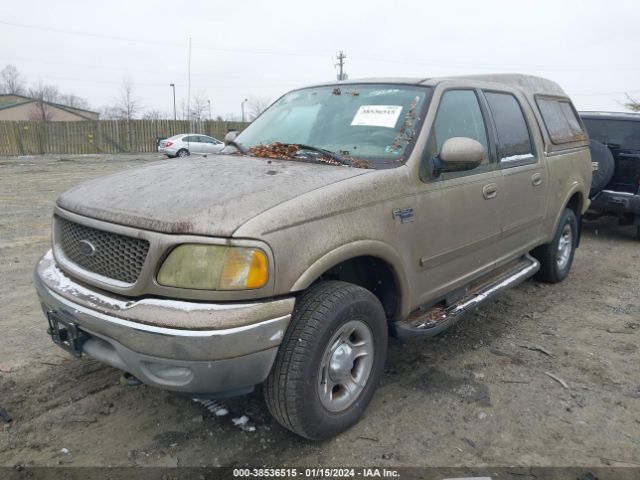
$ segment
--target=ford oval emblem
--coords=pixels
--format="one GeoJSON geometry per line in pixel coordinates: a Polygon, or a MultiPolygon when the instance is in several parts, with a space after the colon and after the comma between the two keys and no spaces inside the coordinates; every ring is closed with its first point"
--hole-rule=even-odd
{"type": "Polygon", "coordinates": [[[94,255],[96,251],[95,247],[90,241],[86,240],[83,239],[78,242],[78,249],[81,254],[85,256],[90,257],[94,255]]]}

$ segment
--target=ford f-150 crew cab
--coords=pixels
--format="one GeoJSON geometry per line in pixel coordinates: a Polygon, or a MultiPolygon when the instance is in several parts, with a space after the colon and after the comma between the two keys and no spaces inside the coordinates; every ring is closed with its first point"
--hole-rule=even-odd
{"type": "Polygon", "coordinates": [[[87,355],[132,374],[146,384],[197,397],[243,394],[261,383],[270,413],[285,427],[309,439],[329,438],[356,423],[369,403],[383,371],[389,333],[405,339],[433,336],[504,289],[535,275],[543,281],[558,282],[567,277],[579,239],[581,216],[587,208],[592,169],[587,136],[569,98],[555,82],[535,77],[508,74],[444,78],[363,80],[324,84],[295,90],[282,96],[219,154],[164,161],[86,182],[59,196],[53,215],[53,247],[36,266],[35,283],[53,341],[77,356],[87,355]]]}

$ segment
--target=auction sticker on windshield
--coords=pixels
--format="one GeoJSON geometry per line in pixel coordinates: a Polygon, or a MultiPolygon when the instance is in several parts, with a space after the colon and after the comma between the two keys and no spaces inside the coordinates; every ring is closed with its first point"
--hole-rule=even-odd
{"type": "Polygon", "coordinates": [[[352,126],[374,126],[394,128],[397,121],[402,110],[403,106],[383,105],[362,105],[359,108],[351,123],[352,126]]]}

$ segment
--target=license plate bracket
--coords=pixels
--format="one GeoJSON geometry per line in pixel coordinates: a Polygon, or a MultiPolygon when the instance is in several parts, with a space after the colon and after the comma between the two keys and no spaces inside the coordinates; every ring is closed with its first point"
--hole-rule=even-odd
{"type": "Polygon", "coordinates": [[[49,326],[47,332],[51,337],[54,343],[78,358],[82,356],[83,346],[84,342],[90,338],[90,335],[80,329],[76,323],[69,319],[64,318],[59,312],[53,311],[47,311],[47,318],[49,326]]]}

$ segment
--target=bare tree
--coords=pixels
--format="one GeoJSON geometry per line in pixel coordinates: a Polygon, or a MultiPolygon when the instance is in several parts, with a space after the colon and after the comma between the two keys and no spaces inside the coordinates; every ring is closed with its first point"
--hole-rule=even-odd
{"type": "Polygon", "coordinates": [[[191,101],[189,120],[200,121],[205,120],[208,116],[208,100],[205,95],[201,92],[197,93],[191,101]]]}
{"type": "Polygon", "coordinates": [[[24,77],[20,74],[18,70],[14,65],[7,64],[0,73],[0,94],[7,94],[24,95],[26,92],[24,77]]]}
{"type": "Polygon", "coordinates": [[[154,120],[167,119],[169,118],[168,114],[162,111],[153,109],[149,109],[144,112],[142,119],[154,120]]]}
{"type": "Polygon", "coordinates": [[[132,133],[131,122],[141,110],[142,106],[139,98],[135,95],[133,82],[129,77],[124,77],[121,84],[119,96],[114,106],[106,107],[103,111],[103,118],[111,119],[126,120],[127,143],[126,148],[130,151],[132,147],[132,133]]]}
{"type": "Polygon", "coordinates": [[[61,104],[73,108],[88,110],[90,108],[87,100],[81,97],[77,96],[73,94],[63,94],[59,96],[58,101],[61,104]]]}
{"type": "Polygon", "coordinates": [[[640,112],[640,101],[637,100],[633,98],[630,94],[626,93],[625,96],[627,101],[623,103],[624,107],[634,112],[640,112]]]}
{"type": "Polygon", "coordinates": [[[53,112],[50,106],[50,103],[54,103],[58,101],[59,97],[59,93],[57,87],[45,84],[41,80],[37,85],[29,89],[29,96],[36,101],[30,112],[29,117],[30,120],[47,122],[52,120],[53,112]]]}
{"type": "Polygon", "coordinates": [[[271,103],[271,99],[267,97],[249,97],[247,104],[247,117],[251,122],[260,115],[271,103]]]}
{"type": "Polygon", "coordinates": [[[227,122],[236,122],[241,120],[239,115],[238,115],[234,113],[225,113],[223,118],[219,116],[217,117],[227,122]]]}
{"type": "Polygon", "coordinates": [[[115,107],[118,112],[118,118],[122,119],[131,120],[139,113],[141,106],[140,100],[135,95],[133,81],[129,78],[124,78],[120,88],[120,94],[115,107]]]}
{"type": "Polygon", "coordinates": [[[186,100],[183,99],[180,103],[178,119],[187,120],[190,118],[189,110],[190,110],[186,100]]]}
{"type": "Polygon", "coordinates": [[[116,120],[121,118],[120,115],[120,109],[116,107],[112,106],[106,106],[101,109],[99,113],[100,113],[100,118],[106,120],[116,120]]]}
{"type": "Polygon", "coordinates": [[[181,100],[180,109],[182,120],[189,120],[198,122],[208,118],[208,100],[204,94],[198,92],[191,100],[189,105],[185,99],[181,100]]]}

